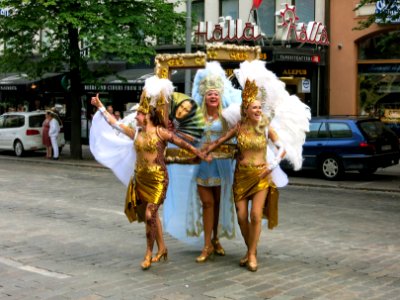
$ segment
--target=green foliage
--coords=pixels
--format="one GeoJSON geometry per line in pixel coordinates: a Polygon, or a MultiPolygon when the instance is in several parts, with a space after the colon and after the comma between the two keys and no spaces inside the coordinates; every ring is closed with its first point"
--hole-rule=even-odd
{"type": "Polygon", "coordinates": [[[37,76],[45,72],[55,72],[69,69],[73,47],[69,34],[73,30],[77,31],[80,44],[80,68],[83,72],[88,70],[87,61],[123,60],[129,63],[148,62],[151,56],[155,54],[154,43],[160,38],[168,40],[181,41],[185,19],[183,14],[178,14],[173,11],[172,5],[163,0],[143,0],[139,1],[125,0],[104,0],[100,1],[90,0],[17,0],[0,0],[0,8],[11,7],[10,16],[0,16],[0,38],[4,44],[4,51],[0,57],[0,70],[4,72],[15,71],[26,72],[32,76],[37,76]]]}

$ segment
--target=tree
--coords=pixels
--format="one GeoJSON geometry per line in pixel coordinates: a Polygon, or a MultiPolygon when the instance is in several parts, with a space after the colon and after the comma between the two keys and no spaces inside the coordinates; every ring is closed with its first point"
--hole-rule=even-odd
{"type": "Polygon", "coordinates": [[[363,7],[369,5],[374,5],[378,2],[378,8],[375,13],[367,17],[366,19],[359,21],[359,26],[354,29],[361,30],[369,27],[373,24],[377,22],[387,24],[391,24],[393,20],[400,20],[400,0],[379,0],[381,1],[371,0],[361,0],[357,6],[354,10],[358,10],[363,7]]]}
{"type": "Polygon", "coordinates": [[[101,61],[122,60],[128,63],[149,62],[150,57],[155,54],[154,45],[158,38],[168,40],[181,41],[184,33],[185,18],[183,14],[174,12],[173,6],[180,3],[171,4],[163,0],[11,0],[0,0],[0,8],[8,8],[8,15],[0,15],[0,39],[4,43],[3,52],[0,56],[0,71],[5,72],[23,72],[33,77],[38,77],[47,72],[69,72],[71,100],[71,157],[78,159],[82,158],[82,153],[80,131],[81,106],[80,97],[83,93],[82,86],[82,81],[93,80],[96,76],[88,67],[88,61],[101,61]]]}

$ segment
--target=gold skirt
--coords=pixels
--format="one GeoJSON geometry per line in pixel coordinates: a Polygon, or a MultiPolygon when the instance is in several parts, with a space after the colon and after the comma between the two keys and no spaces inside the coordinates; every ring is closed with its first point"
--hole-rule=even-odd
{"type": "Polygon", "coordinates": [[[272,229],[278,225],[278,206],[279,192],[275,185],[271,180],[270,176],[267,176],[261,179],[259,176],[265,171],[265,165],[253,166],[248,166],[237,164],[235,169],[233,191],[235,203],[236,202],[247,199],[251,199],[253,195],[262,190],[267,190],[267,194],[262,215],[268,220],[268,228],[272,229]]]}
{"type": "Polygon", "coordinates": [[[130,222],[136,221],[141,222],[145,220],[145,212],[147,203],[151,203],[159,205],[162,204],[165,198],[168,184],[168,175],[166,171],[159,166],[151,166],[147,168],[137,168],[135,171],[135,176],[131,178],[126,194],[125,205],[125,214],[130,222]]]}

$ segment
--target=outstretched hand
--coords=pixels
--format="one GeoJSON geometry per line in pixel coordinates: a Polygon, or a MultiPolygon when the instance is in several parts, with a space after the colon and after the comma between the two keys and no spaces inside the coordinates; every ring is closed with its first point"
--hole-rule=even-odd
{"type": "Polygon", "coordinates": [[[96,96],[92,97],[91,100],[91,104],[96,107],[98,108],[102,106],[102,104],[99,98],[99,93],[97,93],[96,96]]]}

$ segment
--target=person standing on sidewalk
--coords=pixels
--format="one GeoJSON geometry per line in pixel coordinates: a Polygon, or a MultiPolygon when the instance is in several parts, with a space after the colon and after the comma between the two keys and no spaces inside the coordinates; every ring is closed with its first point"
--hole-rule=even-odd
{"type": "Polygon", "coordinates": [[[46,157],[47,159],[51,159],[52,157],[52,146],[49,134],[50,124],[51,117],[51,113],[50,111],[46,111],[45,120],[43,121],[42,128],[42,142],[43,144],[46,148],[46,157]]]}
{"type": "Polygon", "coordinates": [[[52,149],[53,151],[53,155],[52,159],[54,160],[58,160],[59,158],[59,151],[57,139],[58,136],[60,131],[60,126],[57,120],[56,113],[51,111],[49,114],[50,115],[49,130],[49,135],[51,142],[52,149]]]}
{"type": "Polygon", "coordinates": [[[99,109],[94,117],[90,137],[90,148],[95,157],[99,162],[112,169],[119,179],[128,186],[125,204],[125,212],[130,222],[137,221],[145,221],[146,229],[147,248],[141,266],[143,270],[149,269],[152,263],[167,259],[168,252],[163,237],[162,227],[158,212],[159,208],[163,202],[167,191],[168,183],[168,174],[165,162],[165,151],[168,141],[195,154],[201,158],[206,157],[201,152],[166,129],[164,120],[166,103],[171,96],[173,89],[172,82],[154,76],[146,80],[136,117],[138,127],[133,128],[122,123],[118,123],[114,116],[107,112],[97,95],[91,99],[91,103],[99,109]],[[130,141],[112,133],[114,128],[129,137],[130,141]],[[156,256],[152,257],[154,242],[157,242],[158,250],[156,256]],[[109,124],[108,129],[101,123],[105,121],[109,124]]]}

